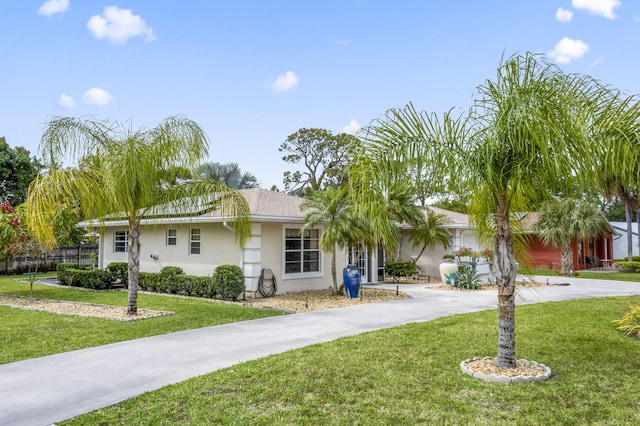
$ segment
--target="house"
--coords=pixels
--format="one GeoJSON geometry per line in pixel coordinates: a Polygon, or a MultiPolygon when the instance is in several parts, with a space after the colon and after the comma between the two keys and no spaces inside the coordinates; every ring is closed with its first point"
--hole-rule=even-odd
{"type": "MultiPolygon", "coordinates": [[[[144,272],[159,272],[164,266],[176,266],[182,268],[186,274],[202,276],[211,275],[216,267],[223,264],[239,265],[244,271],[247,294],[256,293],[263,268],[271,269],[277,282],[279,293],[328,288],[332,286],[331,256],[320,249],[319,242],[324,227],[320,226],[300,234],[305,214],[301,209],[302,198],[258,188],[240,190],[247,200],[250,208],[252,224],[251,236],[242,248],[237,244],[232,221],[217,214],[212,207],[194,204],[189,210],[178,214],[165,208],[157,211],[141,223],[141,240],[140,270],[144,272]]],[[[341,282],[341,271],[348,264],[358,265],[364,283],[376,283],[384,280],[384,261],[391,259],[410,260],[419,253],[420,247],[413,248],[409,239],[411,227],[403,227],[402,239],[397,252],[389,255],[380,247],[372,252],[361,244],[354,245],[349,251],[338,251],[336,268],[341,282]]],[[[463,246],[479,250],[474,229],[466,215],[433,207],[428,208],[447,217],[446,227],[452,234],[452,247],[449,251],[441,247],[425,251],[417,263],[422,273],[439,277],[438,267],[444,254],[463,246]]],[[[99,251],[99,267],[104,268],[111,262],[128,262],[128,222],[119,218],[112,218],[103,222],[99,251]]]]}
{"type": "MultiPolygon", "coordinates": [[[[619,236],[613,238],[613,259],[627,259],[628,253],[627,226],[627,222],[609,222],[615,231],[619,236]]],[[[639,256],[639,244],[637,222],[632,222],[632,252],[633,256],[639,256]]]]}
{"type": "MultiPolygon", "coordinates": [[[[608,224],[606,224],[600,235],[587,238],[581,240],[573,239],[571,243],[573,254],[573,270],[575,271],[587,269],[595,267],[608,267],[612,266],[614,256],[613,245],[613,239],[617,234],[613,227],[608,224]]],[[[530,267],[537,269],[561,270],[561,249],[558,247],[546,246],[539,237],[535,235],[534,226],[539,218],[538,213],[532,212],[519,215],[524,232],[528,233],[530,237],[528,241],[527,251],[530,257],[530,267]]]]}
{"type": "MultiPolygon", "coordinates": [[[[240,190],[247,200],[250,208],[252,224],[251,236],[242,248],[236,243],[233,222],[220,216],[211,208],[194,208],[191,215],[160,214],[141,221],[141,238],[140,271],[158,272],[165,266],[176,266],[182,268],[186,274],[204,276],[211,275],[216,267],[223,264],[239,265],[244,271],[247,294],[255,293],[263,268],[271,269],[276,279],[279,293],[329,288],[332,284],[331,269],[331,256],[322,252],[319,243],[322,227],[307,230],[301,234],[300,230],[304,224],[304,213],[300,208],[303,198],[261,189],[255,188],[240,190]]],[[[117,219],[105,221],[100,242],[99,267],[103,268],[112,262],[127,262],[128,223],[117,219]]],[[[337,270],[342,271],[346,263],[346,257],[343,253],[337,255],[337,270]]]]}

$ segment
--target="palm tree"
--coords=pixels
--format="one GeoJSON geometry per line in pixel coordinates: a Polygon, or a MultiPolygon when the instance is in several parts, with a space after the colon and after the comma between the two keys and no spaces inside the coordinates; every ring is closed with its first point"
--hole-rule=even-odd
{"type": "Polygon", "coordinates": [[[587,110],[581,88],[591,80],[578,76],[565,75],[555,66],[532,54],[510,57],[498,69],[497,78],[478,87],[476,101],[469,114],[455,116],[451,110],[441,118],[434,114],[420,113],[410,104],[401,109],[392,109],[361,133],[365,146],[365,154],[354,162],[352,182],[361,214],[371,219],[374,230],[381,238],[386,238],[387,228],[382,226],[388,219],[381,202],[379,186],[402,165],[420,156],[431,162],[438,172],[433,174],[434,183],[467,189],[471,195],[469,213],[482,238],[493,242],[493,269],[498,290],[499,335],[497,366],[515,368],[515,293],[516,263],[514,247],[517,243],[511,220],[512,212],[527,211],[548,198],[551,193],[566,191],[561,185],[569,183],[565,176],[575,176],[573,183],[591,176],[586,160],[590,158],[590,147],[585,131],[587,110]]]}
{"type": "Polygon", "coordinates": [[[349,203],[349,198],[346,190],[328,186],[325,190],[309,192],[300,209],[306,210],[305,224],[301,232],[321,224],[325,224],[325,230],[321,233],[320,243],[322,250],[331,254],[331,266],[334,294],[338,292],[336,265],[336,253],[338,248],[347,248],[354,242],[361,240],[366,237],[362,224],[357,221],[352,207],[349,203]]]}
{"type": "Polygon", "coordinates": [[[445,215],[435,213],[431,209],[426,208],[424,216],[426,217],[423,222],[413,229],[410,239],[414,248],[421,246],[420,251],[414,261],[414,265],[422,255],[426,248],[432,249],[438,246],[441,246],[447,249],[451,246],[451,235],[447,229],[443,227],[447,219],[445,215]]]}
{"type": "Polygon", "coordinates": [[[533,227],[544,244],[561,248],[562,275],[570,276],[573,269],[573,260],[572,239],[576,238],[579,240],[600,235],[608,222],[594,202],[583,200],[566,199],[549,201],[543,204],[539,211],[539,219],[533,227]]]}
{"type": "Polygon", "coordinates": [[[86,218],[102,221],[112,217],[125,218],[128,223],[129,236],[128,249],[129,290],[127,312],[131,315],[137,314],[137,296],[139,272],[141,222],[159,206],[177,212],[186,210],[195,203],[209,203],[217,208],[222,216],[236,221],[236,239],[241,245],[249,234],[250,219],[247,201],[241,194],[217,181],[207,180],[186,180],[173,185],[167,180],[167,170],[194,169],[207,155],[208,139],[198,124],[182,116],[168,117],[154,128],[133,132],[116,123],[104,121],[66,117],[55,118],[49,122],[41,139],[40,150],[50,169],[48,173],[40,176],[30,184],[27,203],[27,219],[36,236],[51,246],[55,245],[55,235],[48,220],[54,207],[63,202],[80,202],[86,218]],[[66,159],[80,163],[82,167],[61,169],[55,167],[66,159]]]}
{"type": "Polygon", "coordinates": [[[224,164],[215,162],[209,162],[200,166],[196,174],[199,178],[217,180],[232,188],[237,189],[257,188],[258,186],[257,178],[252,173],[242,171],[237,163],[228,163],[224,164]]]}

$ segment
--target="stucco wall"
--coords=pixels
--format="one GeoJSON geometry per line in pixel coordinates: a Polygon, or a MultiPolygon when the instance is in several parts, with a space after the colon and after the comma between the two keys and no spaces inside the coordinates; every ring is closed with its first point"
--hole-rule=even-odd
{"type": "MultiPolygon", "coordinates": [[[[445,250],[441,245],[433,249],[426,249],[416,263],[422,275],[427,275],[431,277],[439,277],[439,266],[442,261],[442,257],[450,250],[445,250]]],[[[420,246],[413,248],[413,244],[409,240],[411,231],[403,231],[402,236],[402,242],[399,251],[399,260],[403,261],[410,261],[411,259],[419,254],[421,248],[420,246]]],[[[387,255],[385,260],[398,260],[391,258],[387,255]]]]}
{"type": "MultiPolygon", "coordinates": [[[[270,268],[277,280],[278,294],[282,293],[309,290],[326,289],[332,286],[331,267],[331,255],[322,252],[321,261],[321,271],[313,277],[305,277],[293,279],[283,276],[283,254],[284,240],[283,233],[286,226],[297,227],[303,224],[257,223],[252,224],[252,234],[243,251],[236,243],[234,232],[217,223],[179,225],[142,227],[141,236],[140,270],[144,272],[159,272],[163,266],[177,266],[182,268],[186,274],[200,276],[211,275],[216,267],[222,264],[233,264],[243,267],[247,291],[251,292],[256,291],[262,268],[270,268]],[[189,255],[189,235],[191,227],[201,229],[201,255],[189,255]],[[177,229],[177,246],[167,246],[166,241],[167,229],[177,229]]],[[[125,226],[118,228],[108,228],[104,231],[102,243],[102,268],[112,262],[128,262],[127,253],[114,252],[114,239],[115,231],[126,230],[125,226]]],[[[346,263],[346,254],[340,250],[336,255],[338,284],[342,281],[342,271],[346,263]]]]}
{"type": "MultiPolygon", "coordinates": [[[[159,272],[164,266],[177,266],[183,269],[186,274],[200,276],[211,275],[216,267],[223,264],[241,265],[241,250],[235,242],[235,234],[221,224],[189,224],[165,226],[146,226],[142,228],[140,239],[141,243],[140,270],[144,272],[159,272]],[[201,255],[189,255],[189,249],[190,229],[197,228],[201,230],[201,255]],[[177,238],[175,246],[167,246],[166,241],[167,229],[177,229],[177,238]],[[152,254],[157,255],[157,259],[152,258],[152,254]]],[[[107,228],[104,233],[104,267],[112,262],[127,262],[127,253],[114,252],[114,245],[113,241],[116,230],[126,230],[126,228],[107,228]]]]}

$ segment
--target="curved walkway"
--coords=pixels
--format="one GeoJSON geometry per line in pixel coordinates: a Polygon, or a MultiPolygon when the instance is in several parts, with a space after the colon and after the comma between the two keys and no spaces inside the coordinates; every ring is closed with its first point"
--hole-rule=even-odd
{"type": "MultiPolygon", "coordinates": [[[[427,321],[439,317],[496,308],[496,290],[472,292],[438,291],[428,289],[422,285],[400,285],[400,290],[411,295],[412,299],[274,317],[179,332],[106,345],[7,364],[0,365],[0,425],[47,425],[107,406],[149,391],[242,362],[337,338],[409,323],[427,321]]],[[[640,283],[549,277],[549,284],[570,282],[570,286],[554,286],[518,289],[517,304],[585,298],[640,294],[640,283]]],[[[396,285],[379,285],[376,287],[396,289],[396,285]]],[[[540,282],[546,282],[547,277],[539,277],[540,282]]]]}

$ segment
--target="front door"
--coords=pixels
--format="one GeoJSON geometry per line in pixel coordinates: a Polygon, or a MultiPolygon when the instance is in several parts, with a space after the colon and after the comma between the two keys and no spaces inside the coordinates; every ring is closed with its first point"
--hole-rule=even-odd
{"type": "Polygon", "coordinates": [[[353,246],[349,254],[348,264],[357,266],[359,268],[361,275],[361,279],[363,283],[369,282],[368,271],[368,256],[366,247],[362,243],[358,243],[353,246]]]}

